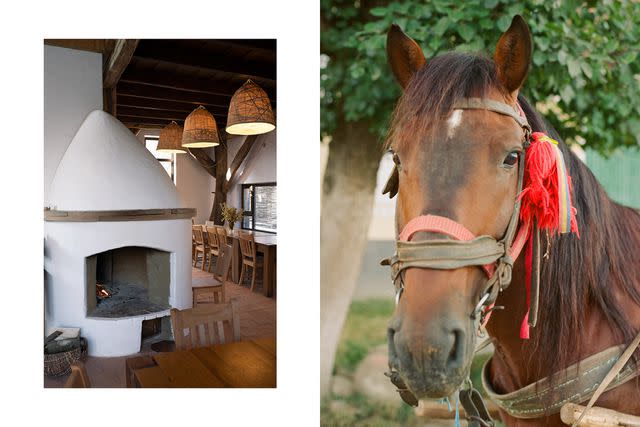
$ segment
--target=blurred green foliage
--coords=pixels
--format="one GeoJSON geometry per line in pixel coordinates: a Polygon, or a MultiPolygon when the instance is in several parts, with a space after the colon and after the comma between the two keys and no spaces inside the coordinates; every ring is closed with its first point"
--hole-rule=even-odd
{"type": "Polygon", "coordinates": [[[334,372],[342,374],[352,374],[357,366],[372,349],[386,343],[387,324],[393,313],[395,305],[392,298],[386,299],[373,299],[362,301],[353,301],[349,309],[337,351],[334,367],[334,372]]]}
{"type": "Polygon", "coordinates": [[[618,146],[629,146],[640,144],[640,4],[637,0],[615,1],[471,0],[466,1],[446,0],[391,2],[367,0],[321,0],[321,136],[331,135],[341,121],[364,121],[370,124],[370,130],[382,136],[386,131],[390,114],[400,92],[387,65],[385,49],[386,32],[391,23],[395,23],[420,44],[427,58],[452,50],[492,54],[498,38],[508,27],[514,14],[521,14],[530,27],[534,43],[533,64],[523,92],[539,109],[568,142],[580,142],[605,154],[618,146]]]}
{"type": "MultiPolygon", "coordinates": [[[[395,306],[393,298],[381,299],[373,299],[353,301],[350,307],[337,351],[334,369],[335,373],[349,377],[353,376],[359,363],[372,351],[387,342],[386,332],[388,323],[393,313],[395,306]]],[[[413,415],[413,408],[405,404],[399,406],[391,404],[386,405],[369,399],[365,396],[354,391],[351,395],[342,397],[332,395],[321,401],[321,426],[333,427],[348,426],[424,426],[424,420],[413,415]],[[343,405],[340,410],[331,409],[331,401],[342,401],[343,405]]],[[[481,368],[492,354],[484,352],[476,356],[472,363],[470,375],[474,385],[483,392],[481,385],[481,368]]]]}

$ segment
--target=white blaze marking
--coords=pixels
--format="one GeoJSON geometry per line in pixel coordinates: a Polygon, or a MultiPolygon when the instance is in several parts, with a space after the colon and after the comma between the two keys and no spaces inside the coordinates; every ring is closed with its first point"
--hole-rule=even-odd
{"type": "Polygon", "coordinates": [[[462,118],[463,110],[461,109],[455,109],[451,114],[447,121],[448,125],[447,137],[452,138],[461,122],[462,118]]]}

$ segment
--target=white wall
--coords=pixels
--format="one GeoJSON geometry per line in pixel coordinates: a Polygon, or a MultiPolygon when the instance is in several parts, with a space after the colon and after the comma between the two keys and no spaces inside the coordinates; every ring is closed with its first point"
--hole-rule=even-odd
{"type": "MultiPolygon", "coordinates": [[[[175,154],[176,160],[175,164],[176,186],[182,207],[196,208],[197,212],[195,219],[196,224],[202,224],[208,220],[213,202],[213,195],[212,193],[215,189],[215,179],[204,170],[199,164],[189,153],[183,154],[175,154]]],[[[139,141],[144,145],[145,136],[159,136],[161,129],[140,129],[136,135],[139,141]]],[[[206,148],[208,155],[214,159],[213,148],[206,148]]]]}
{"type": "Polygon", "coordinates": [[[49,200],[49,189],[57,167],[73,137],[88,113],[96,109],[102,109],[102,54],[44,45],[44,201],[46,206],[49,200]]]}
{"type": "MultiPolygon", "coordinates": [[[[236,207],[241,207],[241,184],[246,183],[254,183],[277,182],[277,153],[276,130],[259,136],[255,142],[256,146],[252,148],[240,171],[239,178],[227,196],[227,203],[236,207]]],[[[244,141],[246,137],[237,136],[229,139],[228,166],[230,166],[236,153],[239,149],[244,141]]]]}

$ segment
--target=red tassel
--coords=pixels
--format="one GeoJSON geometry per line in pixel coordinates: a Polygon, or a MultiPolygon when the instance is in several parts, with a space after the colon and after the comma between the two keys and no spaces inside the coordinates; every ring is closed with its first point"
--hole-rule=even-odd
{"type": "Polygon", "coordinates": [[[525,276],[526,298],[527,310],[526,312],[520,328],[520,339],[530,339],[530,327],[528,322],[530,303],[530,292],[532,271],[533,255],[533,234],[531,234],[525,246],[524,258],[525,276]]]}
{"type": "MultiPolygon", "coordinates": [[[[544,140],[545,134],[537,132],[532,135],[531,146],[527,149],[523,190],[520,196],[522,202],[520,213],[520,219],[527,219],[536,218],[540,229],[552,232],[557,232],[559,228],[559,194],[557,165],[558,159],[555,149],[551,142],[544,140]]],[[[576,209],[570,204],[569,208],[571,212],[571,231],[577,233],[576,209]]],[[[569,195],[572,189],[570,176],[568,178],[569,195]]]]}

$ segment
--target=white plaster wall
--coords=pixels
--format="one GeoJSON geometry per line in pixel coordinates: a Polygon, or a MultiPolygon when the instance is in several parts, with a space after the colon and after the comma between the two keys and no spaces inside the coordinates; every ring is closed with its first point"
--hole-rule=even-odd
{"type": "Polygon", "coordinates": [[[45,45],[44,50],[44,201],[46,205],[49,200],[49,189],[57,167],[73,137],[88,113],[93,110],[102,108],[102,59],[101,54],[45,45]]]}
{"type": "MultiPolygon", "coordinates": [[[[175,154],[176,161],[175,165],[176,183],[179,198],[182,206],[197,209],[195,220],[196,224],[202,224],[208,220],[213,201],[213,195],[212,193],[215,189],[215,179],[205,171],[193,157],[188,153],[183,154],[175,154]]],[[[159,136],[161,129],[141,129],[136,135],[139,141],[144,145],[145,136],[159,136]]],[[[207,152],[212,159],[214,159],[213,148],[207,148],[207,152]]]]}
{"type": "MultiPolygon", "coordinates": [[[[246,183],[254,183],[277,182],[277,149],[276,130],[259,136],[254,143],[259,146],[253,148],[249,154],[244,164],[240,178],[233,186],[227,197],[227,202],[232,205],[237,207],[241,207],[241,184],[246,183]]],[[[236,153],[244,141],[245,137],[240,136],[229,139],[228,166],[230,166],[236,153]]]]}
{"type": "MultiPolygon", "coordinates": [[[[205,169],[189,153],[177,155],[176,168],[176,184],[181,202],[186,206],[195,207],[197,211],[195,220],[197,224],[204,224],[209,218],[213,202],[213,192],[215,188],[215,179],[205,171],[205,169]]],[[[208,149],[210,158],[214,158],[213,149],[208,149]]]]}
{"type": "Polygon", "coordinates": [[[140,350],[142,320],[169,315],[168,310],[150,315],[113,319],[86,318],[85,257],[111,249],[126,246],[141,246],[171,252],[171,268],[169,305],[179,309],[190,308],[192,303],[191,282],[191,223],[189,219],[177,220],[79,223],[67,222],[45,222],[45,317],[47,327],[80,327],[82,336],[88,339],[89,355],[102,357],[121,356],[132,354],[140,350]]]}
{"type": "Polygon", "coordinates": [[[155,158],[120,121],[102,110],[94,110],[87,117],[74,137],[61,161],[51,184],[49,199],[52,208],[60,210],[112,210],[135,209],[156,209],[186,207],[180,205],[175,186],[160,164],[155,158]]]}

